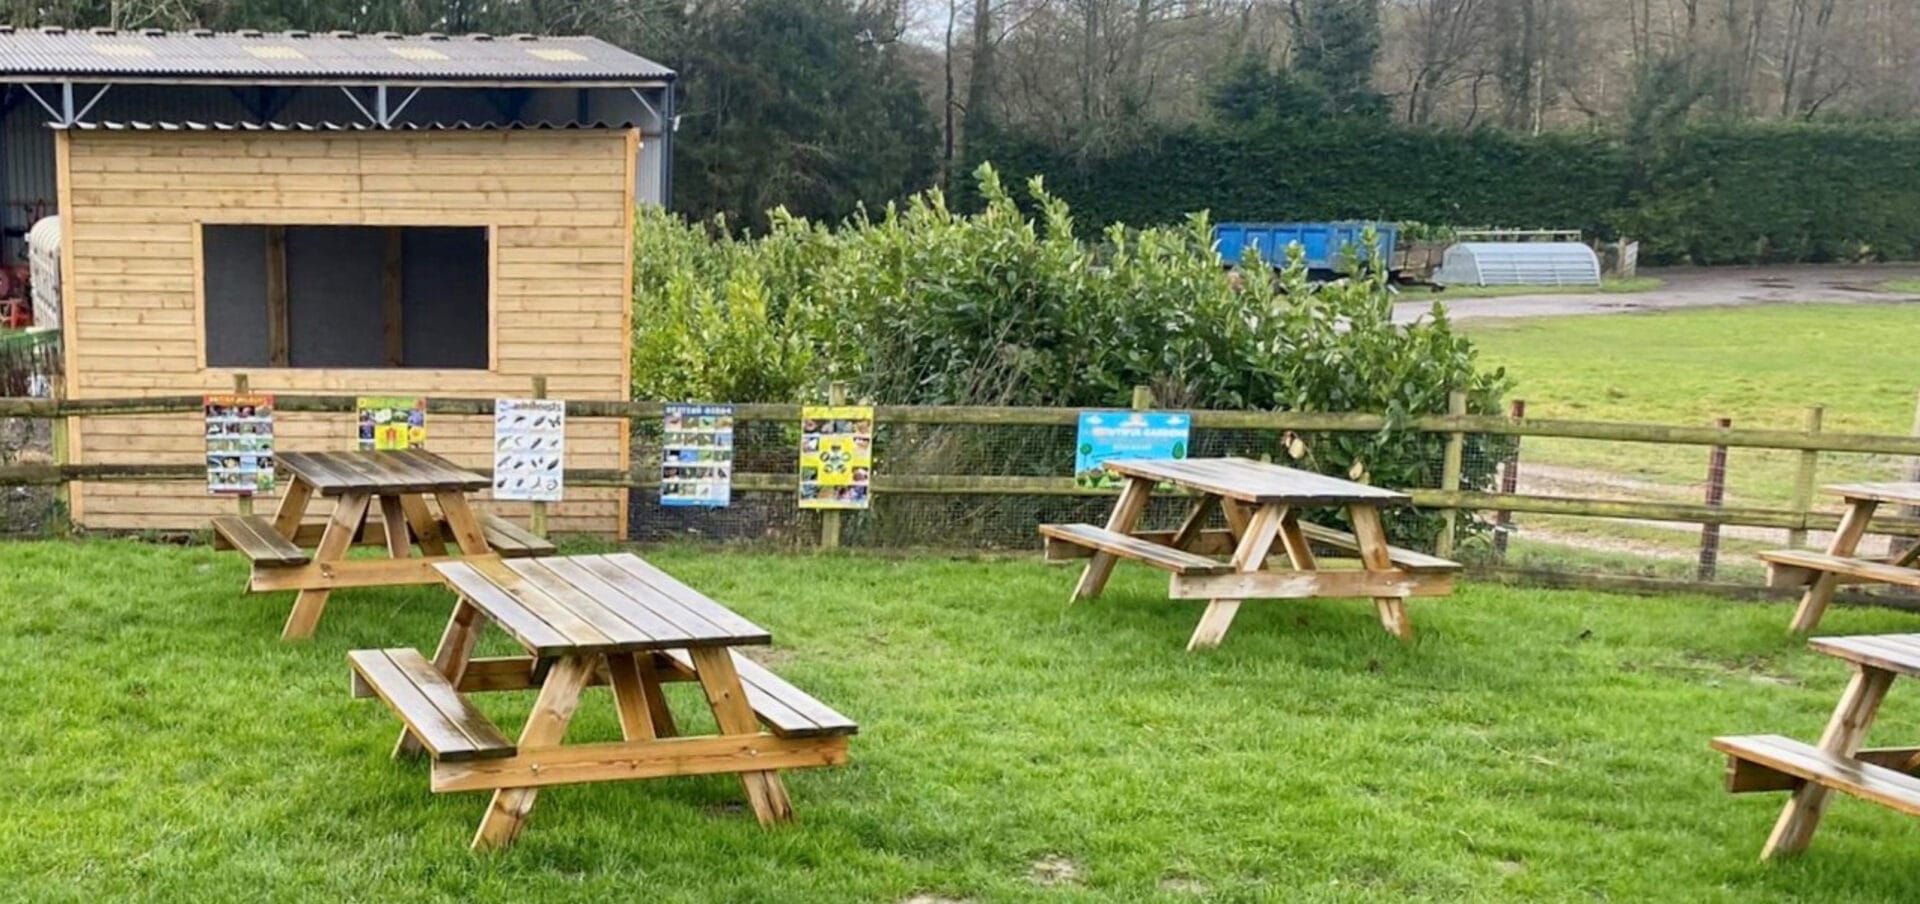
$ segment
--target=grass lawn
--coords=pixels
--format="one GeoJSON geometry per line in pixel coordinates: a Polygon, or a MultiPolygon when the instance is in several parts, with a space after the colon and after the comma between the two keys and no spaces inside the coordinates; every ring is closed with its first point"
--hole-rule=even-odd
{"type": "Polygon", "coordinates": [[[1402,300],[1417,300],[1429,294],[1440,300],[1562,294],[1627,294],[1651,291],[1664,286],[1664,280],[1654,277],[1637,277],[1625,279],[1607,277],[1598,289],[1591,286],[1474,286],[1466,285],[1450,286],[1441,291],[1422,292],[1414,289],[1407,290],[1402,300]]]}
{"type": "MultiPolygon", "coordinates": [[[[789,775],[799,825],[765,832],[742,810],[737,782],[716,776],[546,790],[518,846],[486,857],[466,851],[485,795],[430,795],[423,764],[387,759],[397,723],[378,702],[348,699],[346,650],[434,642],[449,600],[428,588],[339,593],[310,643],[277,639],[288,596],[243,597],[237,556],[120,541],[0,546],[0,652],[10,671],[0,710],[13,735],[10,804],[0,816],[0,888],[18,900],[392,900],[903,901],[918,895],[969,901],[1910,901],[1920,897],[1919,823],[1882,808],[1841,798],[1806,857],[1765,866],[1754,859],[1782,798],[1726,796],[1711,734],[1762,731],[1817,737],[1846,671],[1783,635],[1787,607],[1465,586],[1451,600],[1415,602],[1416,645],[1392,643],[1361,602],[1249,605],[1221,650],[1197,656],[1181,652],[1200,606],[1166,602],[1160,574],[1123,566],[1103,602],[1063,609],[1072,574],[1034,561],[784,556],[677,549],[648,552],[651,560],[773,630],[779,672],[861,721],[850,767],[789,775]]],[[[1915,615],[1840,609],[1823,626],[1834,633],[1914,630],[1915,615]]],[[[604,690],[594,690],[575,721],[574,739],[612,739],[618,729],[604,690]]],[[[1920,716],[1898,688],[1876,741],[1917,734],[1920,716]]],[[[481,698],[511,731],[531,701],[523,692],[481,698]]]]}
{"type": "Polygon", "coordinates": [[[1920,279],[1889,280],[1884,287],[1887,291],[1905,293],[1920,294],[1920,279]]]}
{"type": "MultiPolygon", "coordinates": [[[[1517,382],[1513,395],[1528,400],[1528,416],[1704,425],[1721,416],[1731,417],[1736,427],[1799,429],[1808,405],[1825,405],[1827,430],[1903,434],[1911,429],[1920,374],[1913,366],[1913,349],[1920,346],[1920,311],[1909,305],[1785,305],[1625,315],[1576,316],[1515,320],[1463,321],[1486,363],[1505,367],[1517,382]]],[[[1698,447],[1528,439],[1522,459],[1607,472],[1682,487],[1697,487],[1704,478],[1707,451],[1698,447]]],[[[1730,497],[1738,504],[1780,504],[1790,499],[1796,454],[1734,449],[1729,468],[1730,497]]],[[[1891,478],[1901,462],[1868,456],[1826,456],[1821,479],[1891,478]]]]}

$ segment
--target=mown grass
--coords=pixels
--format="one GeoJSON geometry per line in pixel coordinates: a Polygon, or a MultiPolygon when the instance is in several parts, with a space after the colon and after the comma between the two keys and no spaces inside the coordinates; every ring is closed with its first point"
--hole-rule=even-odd
{"type": "Polygon", "coordinates": [[[1884,284],[1884,289],[1892,292],[1920,294],[1920,279],[1902,279],[1900,280],[1891,280],[1884,284]]]}
{"type": "MultiPolygon", "coordinates": [[[[1737,427],[1801,429],[1808,406],[1824,404],[1826,430],[1905,435],[1911,428],[1920,376],[1913,366],[1913,349],[1920,346],[1920,311],[1909,305],[1782,305],[1637,314],[1463,322],[1489,365],[1503,366],[1517,380],[1513,396],[1526,399],[1532,417],[1706,425],[1724,415],[1737,427]]],[[[1706,474],[1705,448],[1529,438],[1522,449],[1525,460],[1599,471],[1682,487],[1698,487],[1706,474]]],[[[1735,449],[1729,464],[1730,498],[1750,504],[1777,505],[1790,500],[1797,454],[1735,449]]],[[[1889,479],[1903,463],[1882,456],[1827,457],[1821,479],[1889,479]]]]}
{"type": "MultiPolygon", "coordinates": [[[[1809,855],[1788,863],[1755,862],[1780,797],[1728,797],[1707,739],[1715,733],[1767,731],[1814,738],[1843,683],[1844,669],[1783,635],[1786,607],[1465,586],[1451,599],[1413,604],[1419,642],[1404,648],[1384,636],[1364,602],[1249,605],[1223,648],[1197,657],[1180,651],[1199,607],[1167,602],[1161,574],[1123,567],[1101,603],[1063,609],[1072,574],[1029,560],[776,556],[678,548],[646,552],[651,560],[773,630],[780,672],[861,721],[850,767],[789,775],[800,824],[766,832],[741,811],[732,779],[692,778],[547,790],[517,848],[481,857],[465,850],[485,796],[429,794],[422,764],[388,760],[396,723],[378,702],[348,699],[344,653],[353,648],[432,644],[449,603],[442,591],[419,589],[339,593],[312,642],[278,641],[287,596],[242,597],[242,568],[232,555],[119,541],[0,546],[0,657],[8,671],[0,712],[11,732],[10,802],[0,813],[0,888],[18,900],[396,900],[901,901],[920,894],[967,901],[1909,901],[1920,895],[1915,821],[1859,801],[1838,800],[1809,855]]],[[[1836,633],[1913,630],[1913,615],[1841,609],[1823,626],[1836,633]]],[[[617,729],[603,691],[591,691],[571,737],[609,739],[617,729]]],[[[1920,723],[1897,688],[1878,737],[1911,736],[1920,723]]],[[[486,709],[512,730],[529,702],[526,693],[483,697],[486,709]]]]}
{"type": "Polygon", "coordinates": [[[1429,296],[1439,300],[1566,294],[1628,294],[1652,291],[1664,286],[1665,280],[1655,277],[1613,278],[1603,278],[1600,287],[1586,286],[1483,286],[1457,285],[1425,292],[1409,289],[1404,300],[1416,300],[1429,296]]]}

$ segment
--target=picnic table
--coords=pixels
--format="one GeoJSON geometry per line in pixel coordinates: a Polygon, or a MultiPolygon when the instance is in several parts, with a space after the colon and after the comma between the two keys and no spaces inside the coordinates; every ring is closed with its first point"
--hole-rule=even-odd
{"type": "Polygon", "coordinates": [[[292,476],[274,516],[239,515],[214,517],[211,523],[217,547],[236,549],[252,562],[248,592],[299,591],[282,634],[287,639],[311,637],[333,589],[441,583],[433,565],[456,558],[448,542],[464,557],[548,555],[556,551],[551,543],[499,517],[476,515],[465,494],[489,487],[489,479],[422,450],[339,452],[285,452],[278,457],[280,468],[292,476]],[[324,523],[305,524],[304,517],[316,496],[334,499],[332,513],[324,523]],[[347,554],[357,542],[384,546],[388,559],[350,559],[347,554]],[[367,516],[377,505],[382,523],[371,524],[367,516]],[[412,555],[416,542],[423,555],[412,555]]]}
{"type": "Polygon", "coordinates": [[[1825,553],[1794,549],[1772,550],[1759,554],[1768,564],[1768,584],[1775,587],[1806,587],[1789,629],[1794,633],[1808,633],[1816,628],[1840,584],[1878,583],[1920,589],[1920,541],[1913,544],[1900,553],[1886,558],[1861,557],[1855,554],[1875,512],[1882,503],[1920,506],[1920,483],[1856,483],[1828,486],[1824,491],[1842,497],[1847,507],[1825,553]]]}
{"type": "Polygon", "coordinates": [[[1403,602],[1408,597],[1449,595],[1458,563],[1388,545],[1379,508],[1411,502],[1405,494],[1242,457],[1210,459],[1136,459],[1105,462],[1104,468],[1125,481],[1105,528],[1087,524],[1041,525],[1049,561],[1089,558],[1070,600],[1097,598],[1119,559],[1133,560],[1171,572],[1170,598],[1210,601],[1187,647],[1190,652],[1220,644],[1241,604],[1248,599],[1296,599],[1326,597],[1372,597],[1382,626],[1397,638],[1411,641],[1412,631],[1403,602]],[[1173,484],[1194,497],[1181,526],[1169,532],[1135,531],[1156,484],[1173,484]],[[1313,507],[1343,507],[1355,530],[1351,534],[1301,521],[1301,510],[1313,507]],[[1358,555],[1360,568],[1347,570],[1321,569],[1313,544],[1358,555]],[[1276,541],[1284,550],[1292,569],[1268,569],[1276,541]],[[1216,510],[1224,518],[1225,529],[1207,529],[1206,524],[1216,510]],[[1229,554],[1224,563],[1208,556],[1229,554]]]}
{"type": "Polygon", "coordinates": [[[1853,795],[1916,816],[1920,811],[1920,747],[1860,749],[1895,676],[1920,676],[1920,634],[1819,637],[1810,642],[1811,649],[1849,662],[1854,673],[1816,746],[1778,735],[1727,736],[1714,738],[1711,745],[1728,756],[1727,787],[1730,793],[1789,791],[1793,792],[1762,849],[1761,859],[1797,853],[1809,844],[1834,790],[1853,795]]]}
{"type": "Polygon", "coordinates": [[[793,813],[779,770],[844,764],[855,723],[732,649],[771,642],[769,633],[630,553],[506,560],[491,558],[437,562],[433,567],[460,596],[431,662],[411,648],[355,651],[349,655],[355,697],[379,696],[406,724],[393,754],[397,757],[425,750],[431,757],[432,792],[492,790],[492,799],[473,840],[474,849],[507,846],[518,836],[543,786],[701,774],[738,773],[755,816],[763,825],[789,821],[793,813]],[[587,686],[610,683],[623,741],[565,745],[562,738],[587,686]],[[680,737],[660,684],[679,680],[698,681],[720,731],[712,736],[680,737]],[[530,689],[540,691],[517,742],[511,741],[467,700],[470,693],[530,689]],[[475,640],[488,622],[499,626],[527,655],[474,659],[475,640]]]}

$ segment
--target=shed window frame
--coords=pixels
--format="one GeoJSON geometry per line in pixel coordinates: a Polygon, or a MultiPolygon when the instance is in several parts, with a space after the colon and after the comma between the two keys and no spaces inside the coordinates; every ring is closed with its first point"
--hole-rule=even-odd
{"type": "MultiPolygon", "coordinates": [[[[429,379],[435,375],[486,374],[498,373],[500,316],[499,303],[499,230],[497,224],[457,224],[422,222],[378,223],[317,223],[312,221],[226,219],[193,221],[192,244],[196,325],[197,363],[202,371],[213,373],[242,373],[258,369],[304,373],[407,374],[429,379]],[[233,227],[267,230],[302,228],[362,228],[399,230],[414,229],[474,229],[482,232],[486,258],[482,265],[485,323],[483,366],[431,366],[332,364],[296,364],[291,362],[291,345],[286,350],[288,363],[274,363],[276,341],[290,341],[291,336],[269,337],[268,362],[256,364],[210,364],[209,308],[207,296],[208,262],[205,248],[208,228],[233,227]]],[[[383,314],[390,311],[391,300],[382,298],[383,314]]],[[[399,335],[404,349],[404,324],[399,335]]],[[[389,339],[389,361],[394,350],[389,339]]]]}

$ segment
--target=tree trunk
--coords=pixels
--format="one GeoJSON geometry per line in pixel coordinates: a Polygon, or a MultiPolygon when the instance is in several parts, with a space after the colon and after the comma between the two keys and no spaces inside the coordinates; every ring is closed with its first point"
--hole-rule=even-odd
{"type": "MultiPolygon", "coordinates": [[[[996,52],[998,40],[994,28],[992,0],[974,0],[971,59],[964,114],[964,136],[963,153],[969,155],[973,153],[972,143],[990,130],[993,113],[992,107],[997,85],[996,52]]],[[[968,162],[977,162],[967,155],[968,162]]]]}

